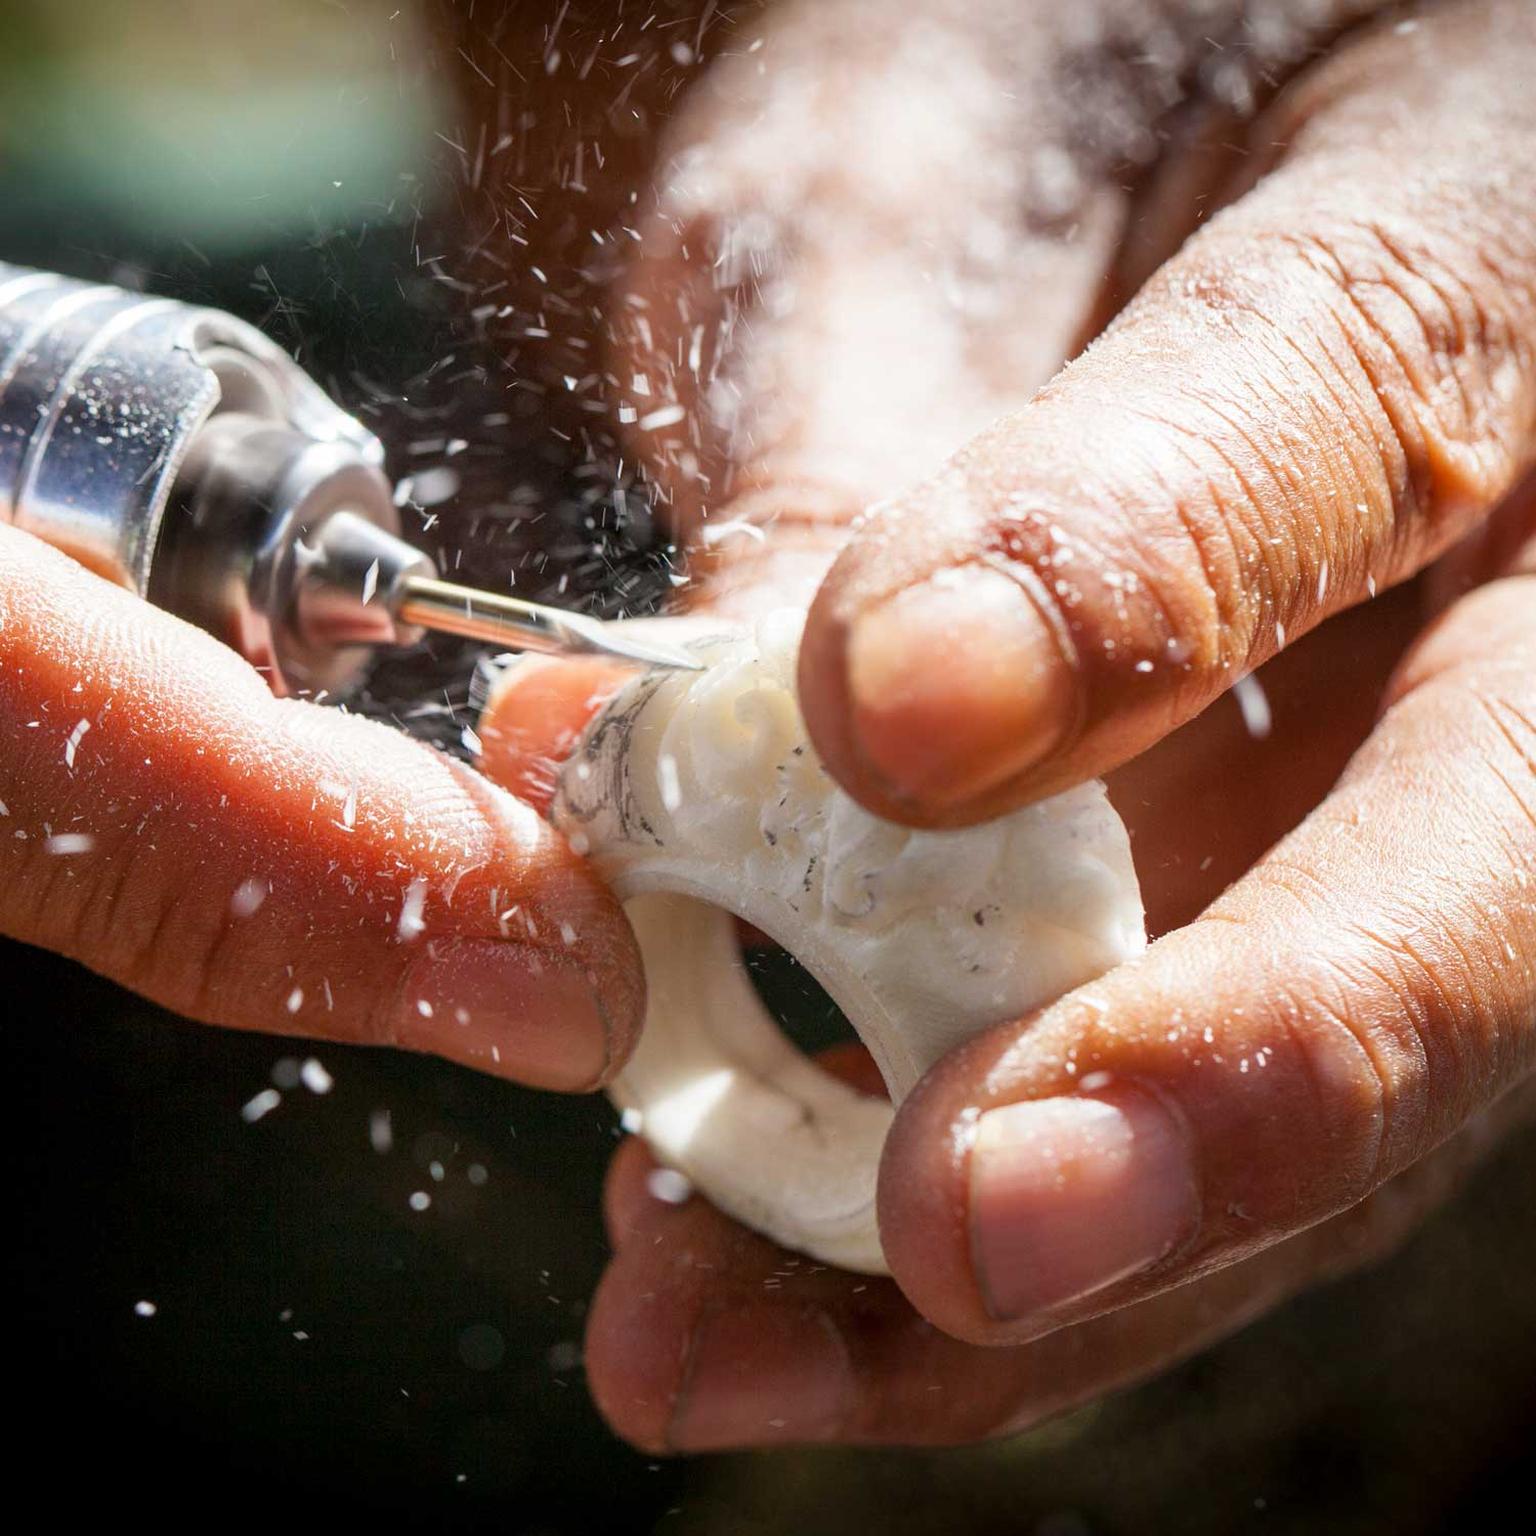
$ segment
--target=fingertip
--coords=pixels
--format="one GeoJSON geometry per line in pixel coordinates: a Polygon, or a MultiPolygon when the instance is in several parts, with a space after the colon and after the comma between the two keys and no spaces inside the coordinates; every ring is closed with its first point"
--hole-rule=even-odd
{"type": "Polygon", "coordinates": [[[481,743],[479,765],[486,776],[543,814],[547,811],[554,792],[557,771],[590,719],[632,674],[611,662],[585,657],[554,658],[530,655],[521,657],[501,674],[484,708],[476,731],[481,743]]]}
{"type": "Polygon", "coordinates": [[[647,1216],[656,1213],[658,1203],[648,1182],[658,1166],[647,1146],[638,1136],[628,1136],[619,1146],[608,1168],[603,1191],[603,1215],[606,1235],[611,1249],[617,1251],[639,1231],[647,1216]]]}
{"type": "Polygon", "coordinates": [[[799,688],[810,732],[830,770],[856,799],[887,819],[924,827],[965,826],[1007,809],[1028,793],[1028,776],[1068,739],[1076,725],[1081,703],[1070,646],[1028,588],[1028,578],[979,563],[920,573],[911,583],[869,600],[839,600],[835,587],[813,606],[801,655],[799,688]]]}
{"type": "Polygon", "coordinates": [[[655,1456],[675,1453],[667,1433],[682,1385],[691,1334],[698,1307],[698,1299],[670,1284],[656,1284],[650,1269],[655,1257],[627,1247],[619,1252],[603,1276],[594,1295],[585,1336],[585,1356],[588,1386],[597,1409],[616,1435],[638,1449],[655,1456]]]}
{"type": "Polygon", "coordinates": [[[922,1081],[899,1107],[882,1151],[876,1199],[881,1243],[894,1280],[914,1309],[948,1336],[973,1343],[995,1343],[997,1330],[971,1264],[967,1230],[968,1202],[967,1177],[977,1115],[967,1085],[974,1079],[965,1059],[976,1054],[968,1044],[922,1081]]]}

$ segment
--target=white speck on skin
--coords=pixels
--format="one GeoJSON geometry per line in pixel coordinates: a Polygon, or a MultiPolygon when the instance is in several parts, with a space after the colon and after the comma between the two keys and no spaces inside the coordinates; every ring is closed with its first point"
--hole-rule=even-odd
{"type": "Polygon", "coordinates": [[[700,532],[701,542],[707,547],[712,547],[733,536],[745,536],[760,544],[766,542],[766,532],[760,525],[745,518],[736,518],[721,522],[704,525],[700,532]]]}
{"type": "Polygon", "coordinates": [[[258,877],[251,876],[242,881],[232,894],[230,905],[232,915],[242,919],[254,915],[266,901],[271,888],[268,882],[258,877]]]}
{"type": "Polygon", "coordinates": [[[417,876],[407,887],[397,926],[397,936],[403,942],[409,942],[417,938],[424,930],[423,914],[427,888],[426,879],[417,876]]]}
{"type": "Polygon", "coordinates": [[[296,1014],[303,1005],[304,995],[302,987],[295,986],[286,999],[286,1009],[291,1014],[296,1014]]]}
{"type": "Polygon", "coordinates": [[[693,1185],[685,1175],[673,1169],[659,1168],[652,1171],[647,1178],[647,1187],[652,1197],[666,1204],[679,1205],[686,1203],[693,1193],[693,1185]]]}
{"type": "Polygon", "coordinates": [[[419,1015],[424,1018],[432,1018],[434,1014],[434,1009],[432,1004],[426,999],[418,999],[416,1003],[416,1008],[419,1015]]]}
{"type": "Polygon", "coordinates": [[[73,769],[75,763],[77,750],[82,739],[91,727],[91,722],[83,717],[76,724],[66,741],[64,752],[64,760],[67,767],[73,769]]]}
{"type": "Polygon", "coordinates": [[[95,845],[94,835],[83,833],[63,833],[50,836],[45,840],[45,848],[48,853],[57,856],[70,856],[91,852],[95,845]]]}
{"type": "Polygon", "coordinates": [[[242,1106],[240,1113],[246,1123],[253,1124],[260,1120],[279,1106],[281,1102],[281,1095],[276,1089],[268,1088],[260,1091],[242,1106]]]}

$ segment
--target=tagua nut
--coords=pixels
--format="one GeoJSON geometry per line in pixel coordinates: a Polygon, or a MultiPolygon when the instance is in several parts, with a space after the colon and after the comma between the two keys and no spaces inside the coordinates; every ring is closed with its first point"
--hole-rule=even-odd
{"type": "Polygon", "coordinates": [[[881,1148],[897,1105],[932,1064],[964,1038],[1041,1005],[1138,953],[1145,945],[1143,911],[1126,830],[1097,781],[965,831],[919,832],[873,817],[835,785],[809,742],[794,691],[802,612],[784,610],[747,629],[719,629],[689,642],[705,671],[647,673],[632,680],[593,718],[560,774],[551,816],[617,891],[640,939],[650,998],[641,1042],[610,1094],[634,1119],[655,1153],[729,1214],[787,1246],[846,1269],[885,1274],[874,1195],[881,1148]],[[743,965],[733,918],[745,919],[793,954],[820,982],[874,1057],[892,1102],[865,1096],[825,1072],[787,1040],[759,998],[743,965]]]}

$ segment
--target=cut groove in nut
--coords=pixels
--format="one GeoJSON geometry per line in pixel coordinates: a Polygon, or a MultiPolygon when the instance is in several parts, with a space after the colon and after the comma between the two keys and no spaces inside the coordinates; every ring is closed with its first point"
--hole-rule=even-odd
{"type": "Polygon", "coordinates": [[[731,914],[749,921],[796,956],[842,1010],[873,1056],[895,1104],[948,1049],[990,1025],[1025,1013],[1135,954],[1145,943],[1141,903],[1125,829],[1096,782],[963,832],[917,832],[872,817],[835,786],[807,741],[793,686],[802,614],[779,613],[755,627],[696,639],[692,647],[711,664],[700,674],[652,673],[628,683],[592,721],[560,775],[551,815],[623,899],[640,941],[650,998],[641,1045],[611,1090],[663,1161],[680,1169],[723,1210],[788,1246],[850,1269],[884,1274],[874,1203],[879,1155],[894,1109],[827,1075],[786,1040],[757,995],[742,963],[731,914]]]}

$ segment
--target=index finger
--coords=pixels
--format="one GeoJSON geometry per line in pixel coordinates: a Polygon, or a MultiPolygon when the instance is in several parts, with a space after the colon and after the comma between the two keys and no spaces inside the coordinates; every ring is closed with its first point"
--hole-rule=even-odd
{"type": "Polygon", "coordinates": [[[1536,15],[1512,0],[1477,0],[1358,41],[1298,84],[1254,130],[1253,146],[1285,145],[1275,169],[1185,246],[1092,348],[1028,405],[980,436],[941,473],[879,512],[843,551],[814,604],[801,653],[800,690],[810,732],[831,772],[874,812],[916,825],[970,824],[1104,771],[1146,749],[1307,628],[1420,569],[1487,513],[1536,455],[1536,190],[1525,170],[1536,114],[1528,83],[1536,60],[1536,15]]]}

